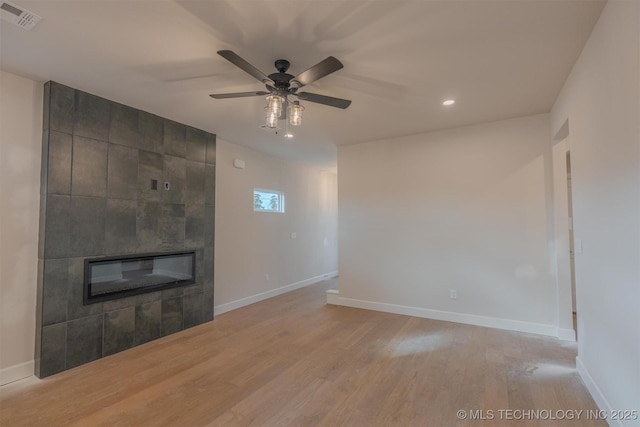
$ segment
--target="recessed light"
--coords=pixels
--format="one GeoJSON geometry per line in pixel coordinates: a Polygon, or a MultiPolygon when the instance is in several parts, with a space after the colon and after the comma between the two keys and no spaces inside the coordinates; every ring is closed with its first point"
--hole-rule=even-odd
{"type": "Polygon", "coordinates": [[[443,100],[442,105],[447,106],[449,106],[455,104],[455,100],[451,99],[448,99],[444,101],[443,100]]]}
{"type": "Polygon", "coordinates": [[[290,139],[294,137],[294,135],[292,133],[288,132],[284,134],[285,139],[286,138],[289,138],[290,139]]]}

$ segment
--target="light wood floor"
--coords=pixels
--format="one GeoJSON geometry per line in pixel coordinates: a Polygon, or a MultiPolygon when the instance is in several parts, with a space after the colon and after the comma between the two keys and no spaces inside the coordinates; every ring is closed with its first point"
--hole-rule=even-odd
{"type": "MultiPolygon", "coordinates": [[[[218,316],[216,320],[42,380],[24,380],[0,388],[0,427],[26,426],[352,426],[607,426],[604,421],[588,421],[584,413],[579,421],[501,419],[500,410],[597,410],[575,369],[576,346],[546,337],[327,305],[324,290],[336,283],[324,282],[218,316]],[[460,410],[484,410],[485,417],[493,411],[493,421],[459,420],[455,414],[460,410]]],[[[522,418],[514,411],[511,418],[522,418]]]]}

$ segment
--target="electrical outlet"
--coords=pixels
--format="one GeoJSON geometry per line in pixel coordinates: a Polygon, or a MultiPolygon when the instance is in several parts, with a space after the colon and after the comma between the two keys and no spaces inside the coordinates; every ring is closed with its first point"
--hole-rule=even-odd
{"type": "Polygon", "coordinates": [[[265,280],[268,281],[270,280],[270,276],[269,274],[265,274],[265,280]]]}
{"type": "Polygon", "coordinates": [[[457,299],[457,290],[453,289],[450,292],[450,298],[453,299],[457,299]]]}

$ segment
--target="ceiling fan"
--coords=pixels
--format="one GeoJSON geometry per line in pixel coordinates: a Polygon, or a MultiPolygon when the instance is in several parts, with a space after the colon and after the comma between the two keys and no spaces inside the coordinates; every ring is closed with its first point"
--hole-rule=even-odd
{"type": "MultiPolygon", "coordinates": [[[[228,50],[221,50],[216,53],[266,85],[266,91],[257,91],[234,93],[213,94],[209,95],[216,99],[238,98],[245,97],[274,95],[281,98],[284,102],[299,105],[299,100],[313,102],[338,108],[345,109],[351,104],[350,100],[307,92],[298,92],[299,89],[343,68],[343,64],[333,56],[329,57],[296,76],[287,73],[290,64],[287,60],[281,59],[275,60],[275,67],[278,71],[267,76],[262,72],[232,51],[228,50]],[[296,99],[289,99],[290,95],[296,99]]],[[[285,119],[287,108],[283,108],[279,119],[285,119]]]]}

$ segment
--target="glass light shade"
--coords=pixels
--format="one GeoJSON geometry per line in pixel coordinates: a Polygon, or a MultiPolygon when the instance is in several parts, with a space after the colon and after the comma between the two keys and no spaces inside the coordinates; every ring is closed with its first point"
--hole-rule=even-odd
{"type": "Polygon", "coordinates": [[[266,97],[266,98],[268,102],[267,108],[271,111],[277,116],[279,117],[281,115],[282,111],[283,98],[277,95],[270,95],[266,97]]]}
{"type": "Polygon", "coordinates": [[[276,128],[278,123],[279,115],[270,110],[269,107],[265,107],[265,117],[266,121],[265,122],[267,127],[272,128],[276,128]]]}
{"type": "Polygon", "coordinates": [[[288,107],[289,123],[294,126],[300,126],[302,119],[302,114],[304,107],[298,103],[300,101],[293,101],[295,102],[288,107]]]}

